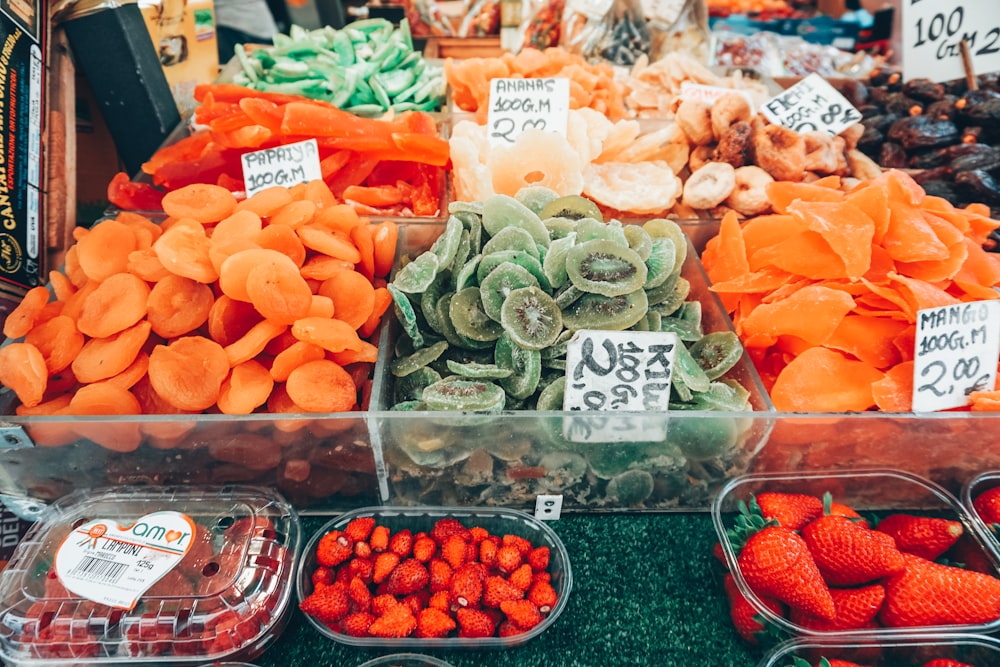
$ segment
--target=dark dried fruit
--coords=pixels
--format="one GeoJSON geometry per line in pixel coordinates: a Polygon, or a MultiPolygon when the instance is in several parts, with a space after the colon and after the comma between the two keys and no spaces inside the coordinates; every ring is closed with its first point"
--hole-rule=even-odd
{"type": "Polygon", "coordinates": [[[901,93],[892,93],[886,97],[885,104],[885,108],[887,112],[896,114],[903,117],[916,115],[922,112],[924,105],[916,100],[901,93]]]}
{"type": "Polygon", "coordinates": [[[1000,167],[1000,149],[987,146],[982,146],[983,150],[971,152],[963,156],[957,157],[950,161],[949,166],[952,172],[956,175],[961,172],[975,170],[991,171],[1000,167]]]}
{"type": "Polygon", "coordinates": [[[1000,206],[1000,184],[988,172],[981,170],[970,170],[955,174],[955,182],[957,186],[969,194],[973,200],[993,206],[1000,206]]]}
{"type": "Polygon", "coordinates": [[[952,175],[951,169],[946,165],[925,169],[913,175],[914,180],[919,184],[923,185],[927,183],[938,181],[943,182],[951,179],[952,175]]]}
{"type": "Polygon", "coordinates": [[[929,103],[940,100],[944,97],[946,93],[945,88],[942,84],[933,82],[929,79],[923,78],[918,78],[907,81],[902,88],[902,92],[906,95],[917,100],[929,103]]]}
{"type": "Polygon", "coordinates": [[[954,120],[957,113],[955,105],[957,98],[952,95],[947,95],[942,99],[931,104],[926,108],[924,113],[929,117],[941,120],[954,120]]]}
{"type": "Polygon", "coordinates": [[[881,145],[878,161],[880,165],[886,168],[905,168],[907,165],[907,154],[905,150],[901,145],[891,141],[887,141],[881,145]]]}
{"type": "Polygon", "coordinates": [[[888,133],[888,139],[899,142],[906,150],[938,147],[960,142],[960,134],[955,124],[950,121],[940,121],[931,119],[924,116],[915,116],[907,118],[902,118],[894,123],[888,133]]]}
{"type": "Polygon", "coordinates": [[[752,145],[751,139],[752,127],[748,121],[739,121],[730,126],[720,139],[714,153],[713,160],[727,162],[737,168],[753,163],[751,155],[752,145]]]}

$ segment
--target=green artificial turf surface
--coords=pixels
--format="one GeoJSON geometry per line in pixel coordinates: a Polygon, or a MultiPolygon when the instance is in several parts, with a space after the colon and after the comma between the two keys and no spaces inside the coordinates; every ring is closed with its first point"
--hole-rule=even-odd
{"type": "MultiPolygon", "coordinates": [[[[487,665],[498,667],[592,667],[622,665],[646,665],[664,667],[756,667],[762,655],[742,642],[731,626],[717,562],[711,557],[711,548],[716,539],[709,513],[569,515],[549,524],[562,539],[570,555],[573,584],[566,609],[547,631],[519,647],[504,650],[422,651],[460,667],[487,665]]],[[[296,608],[285,631],[254,663],[262,667],[355,667],[370,659],[401,651],[357,648],[338,643],[319,634],[296,608]]],[[[326,522],[322,517],[305,517],[302,524],[306,539],[326,522]]]]}

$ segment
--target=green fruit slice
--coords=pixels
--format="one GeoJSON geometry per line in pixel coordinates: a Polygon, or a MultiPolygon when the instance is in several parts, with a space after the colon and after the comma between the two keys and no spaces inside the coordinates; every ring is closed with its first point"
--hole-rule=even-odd
{"type": "Polygon", "coordinates": [[[567,252],[566,269],[570,280],[574,286],[583,291],[610,297],[627,294],[641,289],[646,281],[647,269],[640,256],[630,249],[607,240],[596,239],[575,246],[567,252]]]}
{"type": "Polygon", "coordinates": [[[562,330],[562,314],[554,299],[544,291],[533,285],[512,290],[503,302],[500,314],[500,322],[504,330],[516,344],[528,350],[541,350],[553,344],[562,330]]]}
{"type": "Polygon", "coordinates": [[[455,328],[450,312],[451,302],[455,293],[447,293],[438,300],[437,307],[439,321],[442,327],[442,334],[451,345],[468,350],[484,350],[492,348],[494,342],[490,341],[477,341],[460,334],[455,328]]]}
{"type": "Polygon", "coordinates": [[[418,349],[412,354],[405,357],[397,358],[392,361],[390,365],[390,372],[397,377],[404,377],[418,370],[427,366],[443,354],[448,347],[448,343],[444,341],[440,341],[430,346],[418,349]]]}
{"type": "Polygon", "coordinates": [[[512,397],[516,399],[525,399],[532,395],[539,384],[542,368],[540,354],[537,350],[527,350],[516,344],[505,332],[496,342],[494,353],[496,365],[513,371],[511,376],[499,380],[500,386],[512,397]]]}
{"type": "Polygon", "coordinates": [[[651,238],[650,251],[644,261],[647,268],[647,277],[645,285],[646,290],[658,287],[666,283],[670,277],[677,274],[674,270],[677,254],[675,244],[669,239],[651,238]]]}
{"type": "Polygon", "coordinates": [[[578,195],[567,195],[558,198],[548,203],[538,215],[543,219],[561,217],[577,220],[588,217],[603,222],[603,215],[598,207],[593,201],[578,195]]]}
{"type": "Polygon", "coordinates": [[[638,290],[628,294],[610,297],[587,292],[563,310],[563,324],[567,329],[576,330],[586,329],[625,330],[632,326],[645,316],[648,309],[648,302],[644,290],[638,290]]]}
{"type": "Polygon", "coordinates": [[[506,399],[503,389],[493,383],[480,380],[470,380],[450,378],[446,378],[425,388],[422,395],[422,401],[432,410],[496,412],[503,410],[506,399]]]}
{"type": "Polygon", "coordinates": [[[536,404],[536,409],[540,411],[562,411],[564,402],[565,386],[565,374],[551,382],[540,392],[536,404]]]}
{"type": "Polygon", "coordinates": [[[437,267],[447,268],[451,267],[454,261],[464,227],[460,219],[453,215],[449,217],[444,230],[431,246],[430,251],[435,254],[438,260],[437,267]]]}
{"type": "Polygon", "coordinates": [[[629,248],[636,252],[645,263],[651,253],[653,245],[653,238],[640,226],[632,224],[624,226],[624,234],[629,248]]]}
{"type": "Polygon", "coordinates": [[[396,378],[393,388],[393,398],[396,405],[409,401],[419,401],[422,395],[423,389],[433,383],[441,380],[441,375],[430,367],[424,366],[404,376],[396,378]]]}
{"type": "Polygon", "coordinates": [[[576,245],[576,235],[574,231],[563,237],[552,240],[542,262],[543,271],[553,289],[558,290],[568,283],[569,279],[566,267],[566,259],[568,252],[576,245]]]}
{"type": "Polygon", "coordinates": [[[671,316],[680,308],[690,295],[691,285],[689,281],[682,276],[678,276],[675,281],[671,281],[667,290],[668,283],[651,290],[646,290],[647,298],[654,308],[664,316],[671,316]]]}
{"type": "Polygon", "coordinates": [[[530,234],[523,229],[516,227],[507,227],[502,229],[490,238],[483,246],[482,251],[483,256],[496,252],[512,250],[526,252],[537,259],[541,258],[538,247],[530,234]]]}
{"type": "Polygon", "coordinates": [[[675,361],[672,376],[672,383],[676,388],[678,384],[685,386],[690,392],[700,392],[709,390],[710,379],[688,350],[685,345],[677,345],[675,349],[675,361]]]}
{"type": "Polygon", "coordinates": [[[480,285],[480,298],[482,302],[483,309],[490,318],[497,322],[501,322],[501,308],[511,292],[519,288],[539,286],[538,280],[526,269],[519,265],[511,263],[504,263],[489,273],[480,285]]]}
{"type": "Polygon", "coordinates": [[[419,327],[415,310],[407,295],[394,285],[390,283],[387,287],[393,299],[394,312],[398,320],[403,327],[405,333],[410,339],[414,348],[419,348],[424,346],[424,339],[419,327]]]}
{"type": "Polygon", "coordinates": [[[645,470],[632,469],[617,475],[609,481],[606,491],[609,497],[616,498],[619,504],[625,506],[633,506],[642,503],[652,495],[654,490],[654,481],[652,475],[645,470]]]}
{"type": "Polygon", "coordinates": [[[565,237],[571,233],[575,233],[576,227],[576,220],[570,218],[557,217],[553,218],[547,218],[542,221],[549,234],[551,240],[554,240],[565,237]]]}
{"type": "Polygon", "coordinates": [[[502,331],[502,327],[484,312],[480,296],[480,291],[478,287],[468,287],[454,294],[450,301],[448,313],[452,323],[457,333],[472,340],[486,342],[494,340],[499,337],[502,331]]]}
{"type": "Polygon", "coordinates": [[[456,292],[471,286],[475,286],[478,282],[476,276],[482,257],[479,253],[467,260],[458,271],[453,273],[453,280],[452,287],[456,292]]]}
{"type": "Polygon", "coordinates": [[[446,362],[448,370],[455,375],[465,378],[474,379],[500,379],[509,377],[513,374],[513,370],[500,368],[494,364],[462,363],[448,359],[446,362]]]}
{"type": "Polygon", "coordinates": [[[437,333],[443,335],[443,327],[438,316],[436,308],[437,302],[444,293],[450,290],[452,279],[451,271],[440,271],[432,282],[420,296],[420,311],[428,327],[437,333]]]}
{"type": "Polygon", "coordinates": [[[523,229],[529,233],[536,243],[547,248],[549,241],[549,234],[538,215],[526,206],[512,197],[505,195],[494,195],[483,201],[483,213],[482,222],[484,230],[491,236],[496,235],[501,229],[511,226],[523,229]]]}
{"type": "Polygon", "coordinates": [[[721,377],[737,364],[743,353],[743,347],[737,335],[729,330],[706,334],[692,344],[689,350],[691,355],[703,370],[710,380],[715,380],[721,377]]]}
{"type": "Polygon", "coordinates": [[[689,242],[686,235],[677,223],[672,220],[664,218],[656,218],[648,221],[643,225],[643,229],[653,238],[670,239],[675,247],[676,257],[674,266],[671,273],[679,272],[685,261],[687,256],[689,242]]]}
{"type": "Polygon", "coordinates": [[[534,212],[536,215],[541,213],[545,206],[559,197],[557,192],[544,186],[538,185],[522,187],[515,195],[515,199],[534,212]]]}
{"type": "Polygon", "coordinates": [[[587,217],[577,220],[576,230],[578,243],[582,243],[593,240],[606,240],[623,247],[629,247],[622,223],[614,219],[607,223],[587,217]]]}
{"type": "Polygon", "coordinates": [[[423,253],[400,269],[392,281],[396,288],[403,292],[411,294],[420,294],[429,286],[436,276],[439,268],[439,259],[435,253],[429,251],[423,253]]]}
{"type": "Polygon", "coordinates": [[[497,267],[509,262],[521,266],[529,271],[537,279],[540,286],[546,291],[551,291],[551,287],[540,262],[536,257],[524,251],[516,251],[511,250],[496,252],[483,256],[480,262],[476,273],[477,281],[481,285],[485,278],[497,267]]]}

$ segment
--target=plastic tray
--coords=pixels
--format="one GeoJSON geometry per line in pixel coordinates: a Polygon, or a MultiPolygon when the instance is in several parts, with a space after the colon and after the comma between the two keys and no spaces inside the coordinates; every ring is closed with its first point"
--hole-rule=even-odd
{"type": "Polygon", "coordinates": [[[468,528],[480,526],[496,537],[511,534],[528,539],[534,547],[547,546],[550,550],[549,574],[558,600],[543,620],[531,630],[508,637],[470,638],[453,637],[441,638],[398,638],[354,637],[334,630],[307,614],[308,622],[324,636],[351,646],[419,650],[442,649],[495,649],[508,648],[522,644],[540,635],[554,623],[565,608],[572,588],[572,572],[568,554],[563,542],[553,530],[543,522],[523,512],[507,509],[466,509],[446,507],[371,507],[346,513],[328,522],[312,536],[303,551],[296,580],[298,598],[301,603],[313,590],[311,576],[317,566],[315,559],[315,548],[322,536],[331,531],[342,529],[353,519],[359,517],[375,517],[377,525],[386,525],[392,534],[407,527],[415,534],[421,531],[430,532],[436,522],[443,518],[455,518],[468,528]]]}
{"type": "Polygon", "coordinates": [[[446,662],[435,657],[413,653],[398,653],[373,659],[363,663],[358,667],[451,667],[451,663],[446,662]]]}
{"type": "Polygon", "coordinates": [[[66,497],[44,509],[0,576],[0,658],[12,665],[82,665],[144,663],[199,665],[209,662],[253,659],[281,632],[289,616],[300,531],[298,517],[283,498],[267,489],[231,486],[150,489],[134,487],[82,491],[66,497]],[[156,566],[157,556],[182,543],[191,528],[191,545],[179,562],[156,566]],[[162,576],[143,592],[141,584],[113,600],[106,596],[121,593],[134,580],[148,584],[142,571],[162,566],[162,576]],[[131,562],[116,553],[132,553],[145,539],[147,543],[131,562]]]}
{"type": "Polygon", "coordinates": [[[990,633],[1000,629],[1000,618],[982,625],[965,625],[859,629],[844,631],[818,631],[804,627],[778,615],[762,603],[743,578],[737,563],[737,556],[726,530],[733,526],[738,501],[747,501],[751,495],[765,491],[808,494],[820,497],[827,492],[831,493],[835,502],[844,503],[859,512],[886,512],[909,511],[928,513],[961,522],[972,543],[992,567],[992,574],[1000,577],[1000,552],[986,540],[970,515],[956,498],[939,485],[906,472],[884,469],[859,469],[855,470],[803,471],[778,474],[750,474],[733,479],[723,487],[712,506],[712,519],[729,568],[741,593],[749,600],[766,622],[790,636],[825,637],[854,637],[869,640],[895,637],[910,634],[922,636],[945,633],[990,633]]]}
{"type": "Polygon", "coordinates": [[[934,636],[904,636],[875,639],[847,638],[829,641],[811,638],[789,640],[773,648],[759,664],[759,667],[788,667],[797,656],[815,665],[822,657],[845,660],[874,667],[922,667],[928,661],[935,658],[956,660],[971,667],[991,667],[1000,663],[1000,642],[996,638],[966,634],[943,634],[934,636]]]}

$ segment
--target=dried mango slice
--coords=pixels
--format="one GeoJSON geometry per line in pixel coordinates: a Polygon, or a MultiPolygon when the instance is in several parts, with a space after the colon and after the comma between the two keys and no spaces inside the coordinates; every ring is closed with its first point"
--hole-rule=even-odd
{"type": "Polygon", "coordinates": [[[872,388],[872,384],[882,379],[885,374],[864,362],[849,359],[839,352],[821,347],[813,347],[791,360],[778,374],[770,393],[776,409],[789,412],[811,411],[856,412],[867,410],[875,405],[872,388]]]}

